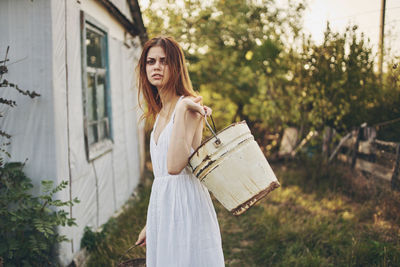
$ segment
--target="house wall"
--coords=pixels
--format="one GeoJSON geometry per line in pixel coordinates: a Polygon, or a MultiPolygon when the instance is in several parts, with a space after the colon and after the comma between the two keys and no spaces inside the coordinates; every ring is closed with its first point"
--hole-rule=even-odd
{"type": "MultiPolygon", "coordinates": [[[[18,105],[13,108],[0,104],[0,112],[5,115],[0,121],[2,130],[12,135],[11,144],[6,147],[11,156],[10,161],[26,162],[25,169],[35,186],[34,194],[39,192],[40,180],[57,180],[55,126],[54,95],[52,75],[53,69],[53,60],[51,52],[53,48],[52,35],[52,19],[50,2],[45,0],[21,1],[4,0],[0,2],[0,59],[4,59],[7,46],[11,46],[7,58],[11,60],[7,64],[9,72],[4,76],[9,82],[16,83],[23,90],[35,91],[42,96],[32,99],[18,93],[12,88],[0,87],[0,97],[15,100],[18,105]]],[[[1,142],[8,141],[3,138],[1,142]]]]}
{"type": "MultiPolygon", "coordinates": [[[[61,229],[72,239],[72,244],[64,243],[60,253],[60,260],[66,264],[79,249],[84,227],[90,226],[96,229],[106,222],[127,200],[138,183],[140,177],[137,108],[137,92],[134,68],[141,52],[141,47],[138,37],[128,41],[123,27],[108,14],[106,10],[94,1],[70,1],[66,6],[55,1],[52,8],[55,20],[60,17],[57,10],[63,10],[65,19],[61,22],[65,29],[65,34],[60,30],[62,26],[58,27],[54,32],[53,42],[65,35],[69,37],[66,41],[67,76],[66,93],[68,97],[67,107],[69,146],[68,160],[63,158],[62,162],[69,161],[69,175],[71,183],[71,198],[77,197],[82,202],[72,208],[72,214],[77,220],[78,227],[61,229]],[[81,10],[105,26],[108,31],[108,45],[109,71],[111,95],[113,146],[111,151],[90,162],[87,161],[83,135],[82,81],[81,72],[81,47],[80,14],[81,10]]],[[[56,114],[64,112],[61,104],[56,114]]],[[[59,165],[59,170],[64,171],[63,167],[59,165]]]]}
{"type": "MultiPolygon", "coordinates": [[[[113,17],[100,5],[94,0],[83,0],[85,1],[80,1],[80,9],[82,10],[91,16],[95,18],[99,18],[101,23],[107,26],[109,30],[110,35],[118,40],[124,40],[124,36],[125,32],[124,28],[120,25],[118,21],[113,17]]],[[[117,2],[122,2],[120,1],[116,1],[117,2]]],[[[111,2],[115,2],[115,1],[111,1],[111,2]]],[[[126,2],[126,0],[123,1],[126,2]]]]}
{"type": "MultiPolygon", "coordinates": [[[[134,69],[140,55],[141,49],[139,38],[126,35],[123,27],[100,5],[95,0],[73,1],[49,1],[45,0],[25,1],[0,0],[0,55],[5,53],[5,46],[9,43],[11,47],[9,57],[14,60],[23,58],[23,64],[16,63],[10,66],[9,80],[17,82],[22,88],[36,91],[43,96],[33,100],[23,97],[0,93],[4,96],[10,96],[18,102],[18,108],[10,110],[5,118],[4,129],[14,136],[10,148],[12,156],[11,161],[22,161],[29,157],[25,170],[28,176],[38,185],[42,179],[51,179],[58,183],[65,179],[70,182],[68,190],[61,191],[57,198],[65,200],[77,197],[81,202],[69,210],[76,219],[77,227],[62,227],[58,230],[72,240],[60,245],[58,256],[62,265],[70,264],[74,254],[80,249],[80,242],[85,225],[96,229],[106,222],[127,200],[138,183],[140,174],[139,138],[136,79],[134,69]],[[108,39],[113,141],[112,150],[92,161],[88,162],[85,151],[83,122],[81,56],[81,33],[80,14],[81,10],[108,28],[108,39]]],[[[124,1],[117,1],[121,7],[124,1]]]]}

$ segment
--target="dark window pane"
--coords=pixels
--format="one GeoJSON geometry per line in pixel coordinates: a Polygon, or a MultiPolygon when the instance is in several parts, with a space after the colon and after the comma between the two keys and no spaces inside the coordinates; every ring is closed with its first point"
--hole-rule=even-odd
{"type": "Polygon", "coordinates": [[[87,54],[86,52],[87,58],[87,66],[92,67],[97,67],[101,68],[105,66],[103,56],[105,51],[103,51],[105,46],[105,37],[104,35],[92,30],[88,27],[86,31],[86,46],[87,54]]]}

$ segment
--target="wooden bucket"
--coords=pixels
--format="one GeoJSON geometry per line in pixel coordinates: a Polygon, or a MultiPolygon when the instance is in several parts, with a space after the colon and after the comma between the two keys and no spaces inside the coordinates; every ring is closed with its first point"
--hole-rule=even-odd
{"type": "Polygon", "coordinates": [[[189,159],[189,166],[197,178],[201,181],[223,206],[235,215],[240,215],[269,193],[280,186],[278,181],[267,160],[256,142],[245,121],[232,124],[216,134],[205,119],[206,123],[214,136],[203,142],[197,150],[193,152],[189,159]]]}

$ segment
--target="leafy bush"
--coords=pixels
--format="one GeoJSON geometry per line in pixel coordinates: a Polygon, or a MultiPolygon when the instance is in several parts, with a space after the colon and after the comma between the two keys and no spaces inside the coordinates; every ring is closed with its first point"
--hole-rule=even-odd
{"type": "Polygon", "coordinates": [[[86,248],[89,252],[94,251],[95,248],[104,240],[106,235],[104,231],[98,232],[91,230],[93,229],[85,225],[83,236],[81,240],[81,246],[82,248],[86,248]]]}
{"type": "Polygon", "coordinates": [[[24,163],[9,163],[0,168],[0,256],[4,262],[5,266],[48,266],[53,264],[54,247],[58,242],[68,241],[66,236],[58,234],[56,228],[58,226],[71,226],[76,225],[75,218],[70,218],[69,213],[58,207],[68,207],[80,202],[76,199],[69,201],[53,200],[54,194],[66,188],[68,184],[68,181],[63,181],[58,185],[54,187],[52,181],[41,181],[43,193],[37,197],[32,195],[30,191],[33,187],[31,180],[23,172],[24,163]]]}

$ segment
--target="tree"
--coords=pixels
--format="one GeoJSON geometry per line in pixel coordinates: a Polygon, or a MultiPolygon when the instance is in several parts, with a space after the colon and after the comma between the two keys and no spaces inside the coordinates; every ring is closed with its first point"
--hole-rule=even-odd
{"type": "Polygon", "coordinates": [[[332,32],[328,24],[325,32],[323,44],[319,45],[313,44],[310,40],[304,39],[302,50],[296,65],[293,70],[297,75],[293,82],[300,92],[298,100],[300,105],[301,119],[300,123],[320,132],[326,125],[341,131],[347,131],[352,127],[357,126],[368,120],[368,113],[378,100],[379,92],[375,74],[373,70],[373,59],[371,50],[362,33],[358,38],[357,26],[350,27],[342,34],[332,32]]]}
{"type": "Polygon", "coordinates": [[[246,119],[251,127],[261,123],[265,126],[273,122],[280,127],[283,121],[288,121],[282,115],[280,108],[286,105],[287,100],[285,88],[287,69],[287,54],[293,52],[284,45],[294,39],[299,31],[298,27],[301,13],[304,9],[304,5],[290,3],[290,9],[279,9],[274,0],[258,1],[224,1],[220,0],[205,4],[201,1],[185,1],[183,7],[178,4],[159,5],[155,1],[143,12],[148,23],[148,30],[150,37],[162,34],[174,36],[184,49],[187,58],[189,62],[189,69],[194,87],[204,96],[205,102],[213,107],[219,128],[230,122],[246,119]]]}
{"type": "Polygon", "coordinates": [[[170,2],[166,6],[154,1],[144,11],[145,21],[150,37],[162,34],[174,36],[184,49],[194,87],[203,95],[205,102],[213,107],[218,129],[232,122],[245,119],[260,143],[266,145],[265,138],[271,133],[281,133],[286,126],[294,126],[301,129],[300,134],[303,138],[310,130],[322,131],[327,125],[341,132],[345,132],[361,123],[373,121],[375,116],[372,112],[385,101],[379,88],[374,70],[374,57],[369,42],[356,26],[349,26],[344,33],[333,32],[327,24],[323,43],[319,46],[301,32],[301,17],[306,4],[288,0],[288,8],[279,8],[274,0],[254,1],[229,1],[217,0],[205,3],[198,0],[194,1],[170,2]]]}

